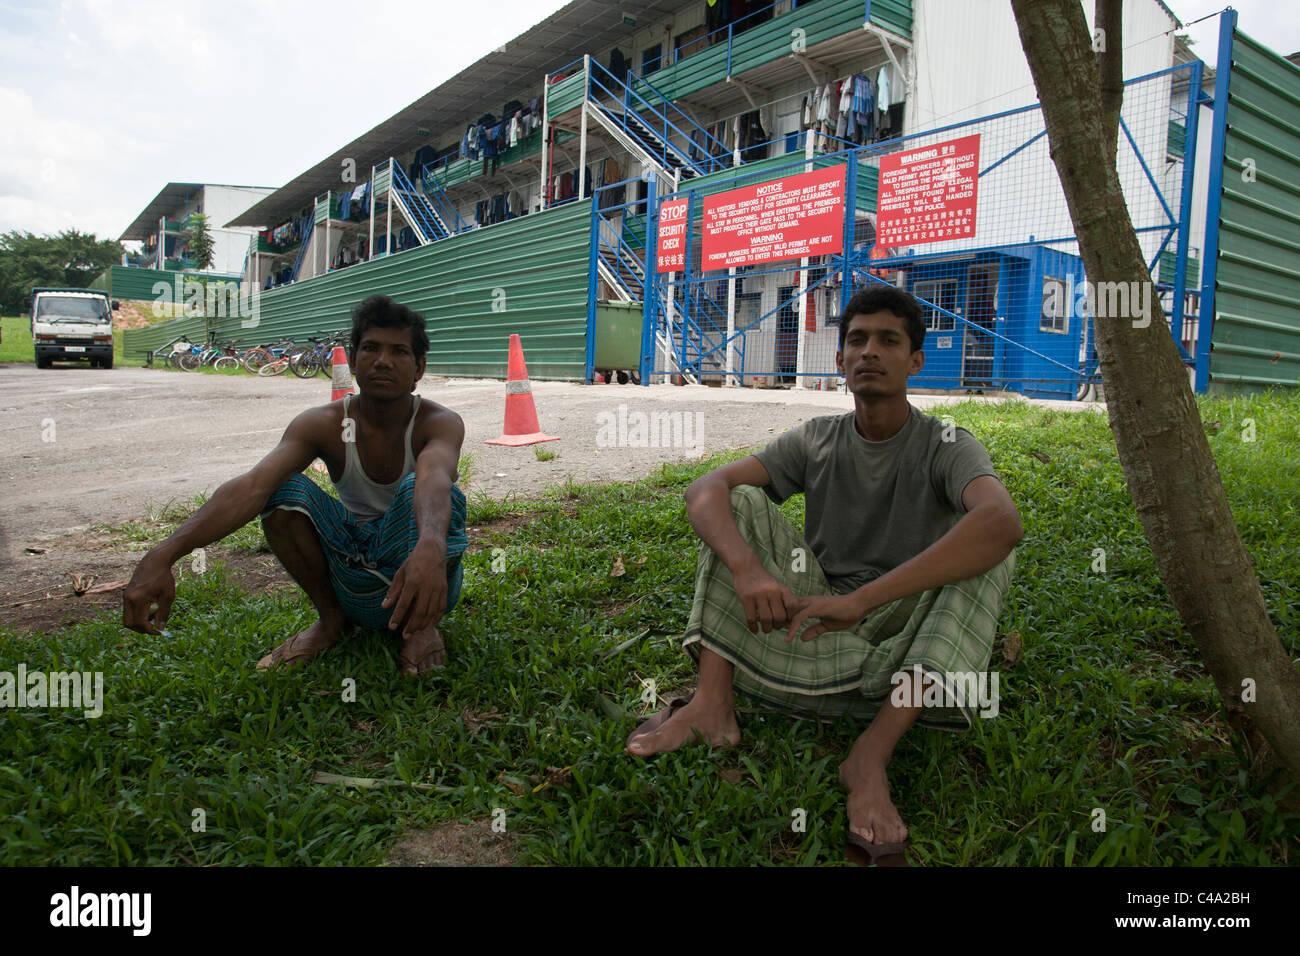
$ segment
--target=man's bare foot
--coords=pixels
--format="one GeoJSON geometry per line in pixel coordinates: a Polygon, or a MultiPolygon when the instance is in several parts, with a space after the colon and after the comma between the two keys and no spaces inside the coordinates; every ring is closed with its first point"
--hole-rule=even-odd
{"type": "Polygon", "coordinates": [[[399,668],[402,674],[408,676],[417,676],[435,667],[439,667],[445,665],[445,648],[443,639],[437,627],[431,626],[405,637],[399,657],[399,668]]]}
{"type": "Polygon", "coordinates": [[[847,805],[849,829],[869,843],[880,845],[905,843],[909,833],[891,799],[885,767],[880,763],[858,758],[852,754],[840,765],[839,776],[841,783],[849,789],[847,805]]]}
{"type": "Polygon", "coordinates": [[[742,737],[732,707],[725,705],[720,707],[703,700],[698,695],[688,703],[679,709],[655,730],[633,737],[627,744],[627,752],[637,756],[647,756],[672,751],[696,739],[697,732],[709,746],[736,746],[742,737]]]}
{"type": "Polygon", "coordinates": [[[256,667],[260,670],[281,666],[289,667],[307,662],[342,639],[346,630],[346,623],[341,620],[328,622],[321,620],[288,639],[259,661],[256,667]]]}

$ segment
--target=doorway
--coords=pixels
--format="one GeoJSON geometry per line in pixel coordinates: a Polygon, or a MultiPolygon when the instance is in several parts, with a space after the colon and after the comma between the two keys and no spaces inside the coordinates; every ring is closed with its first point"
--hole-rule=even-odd
{"type": "Polygon", "coordinates": [[[982,263],[969,266],[967,277],[966,311],[964,316],[970,324],[964,324],[962,377],[961,386],[971,388],[992,388],[994,383],[996,342],[992,332],[996,330],[999,269],[998,263],[982,263]]]}
{"type": "Polygon", "coordinates": [[[797,360],[798,317],[796,305],[798,286],[787,286],[778,288],[778,294],[781,305],[777,318],[777,330],[775,348],[775,365],[779,384],[793,384],[796,378],[797,360]]]}

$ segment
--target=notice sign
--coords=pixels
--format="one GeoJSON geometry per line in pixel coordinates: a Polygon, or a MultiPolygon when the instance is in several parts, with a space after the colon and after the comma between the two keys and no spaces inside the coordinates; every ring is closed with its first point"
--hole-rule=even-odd
{"type": "Polygon", "coordinates": [[[837,166],[721,193],[704,199],[702,270],[709,270],[843,252],[845,166],[837,166]]]}
{"type": "Polygon", "coordinates": [[[949,141],[882,156],[880,161],[877,228],[877,244],[886,247],[913,245],[975,236],[977,185],[979,165],[979,133],[949,141]]]}
{"type": "Polygon", "coordinates": [[[681,271],[684,267],[685,258],[688,199],[665,201],[660,207],[656,259],[656,272],[661,273],[681,271]]]}

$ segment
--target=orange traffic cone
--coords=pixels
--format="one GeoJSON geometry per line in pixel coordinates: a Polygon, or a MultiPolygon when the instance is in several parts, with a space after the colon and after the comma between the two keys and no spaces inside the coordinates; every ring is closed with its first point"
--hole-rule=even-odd
{"type": "Polygon", "coordinates": [[[531,388],[527,373],[519,334],[511,334],[509,343],[508,374],[504,429],[503,435],[484,443],[511,446],[522,446],[546,441],[559,440],[559,436],[549,436],[541,432],[531,388]]]}
{"type": "Polygon", "coordinates": [[[332,356],[332,387],[331,402],[339,400],[342,396],[355,393],[345,351],[342,346],[335,346],[332,356]]]}

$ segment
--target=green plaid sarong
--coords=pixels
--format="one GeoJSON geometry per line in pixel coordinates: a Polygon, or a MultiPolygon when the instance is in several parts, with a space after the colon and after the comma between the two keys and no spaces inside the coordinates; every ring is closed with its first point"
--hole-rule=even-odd
{"type": "MultiPolygon", "coordinates": [[[[706,544],[700,545],[694,599],[683,646],[698,663],[699,647],[705,647],[734,664],[734,687],[765,704],[784,710],[826,718],[848,715],[859,718],[873,718],[893,690],[892,675],[917,666],[946,684],[945,674],[985,671],[990,659],[998,619],[1014,566],[1014,552],[986,574],[897,600],[873,610],[853,631],[828,632],[811,641],[785,642],[786,628],[755,635],[749,631],[730,571],[706,544]]],[[[800,596],[835,594],[807,543],[760,488],[740,485],[732,490],[731,503],[739,532],[762,561],[769,574],[800,596]],[[796,549],[802,549],[804,569],[795,572],[796,549]]],[[[934,729],[965,730],[971,726],[978,706],[926,708],[917,723],[934,729]]]]}

